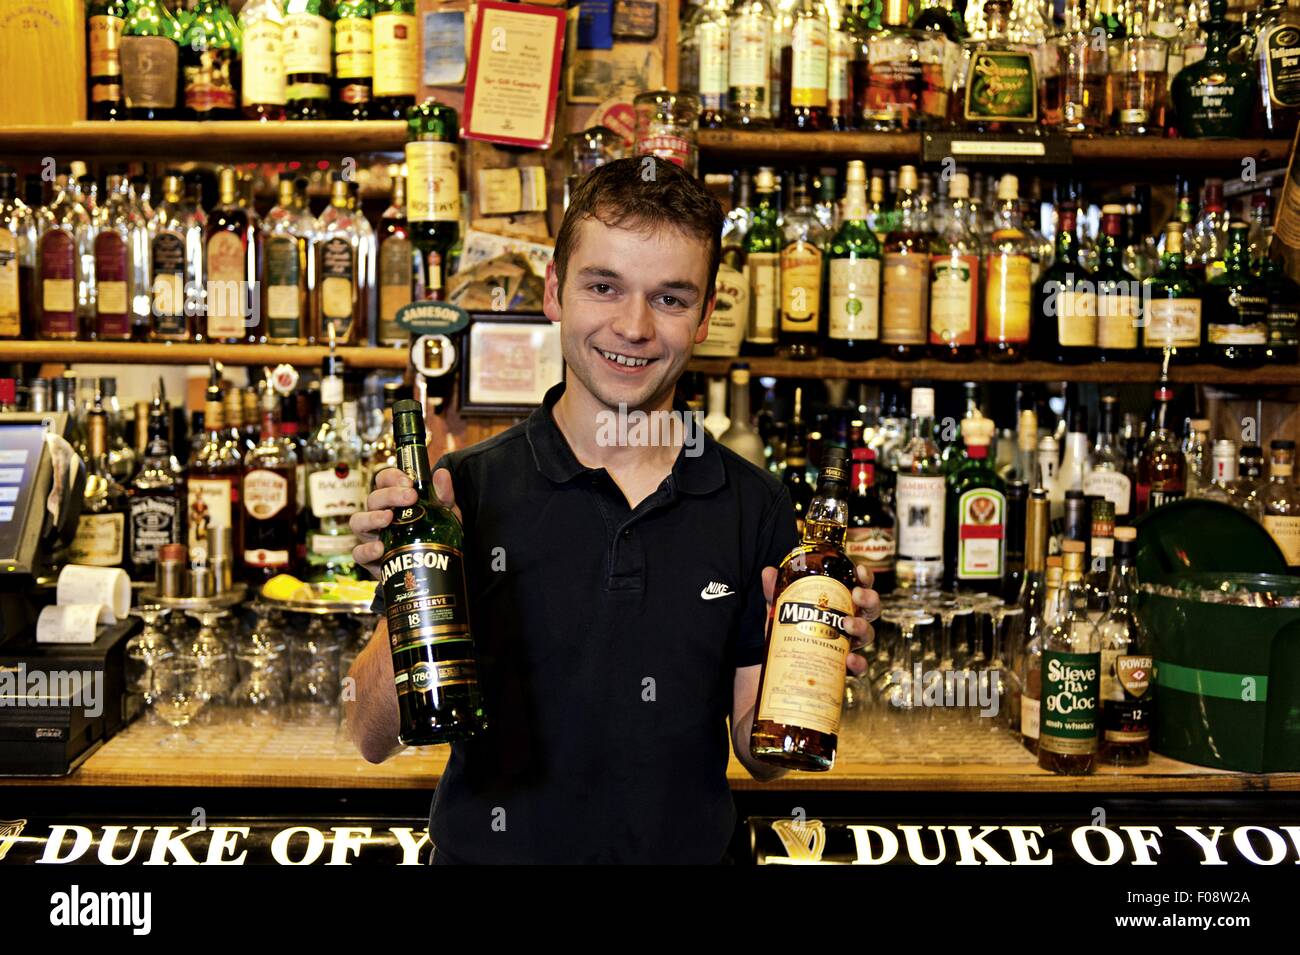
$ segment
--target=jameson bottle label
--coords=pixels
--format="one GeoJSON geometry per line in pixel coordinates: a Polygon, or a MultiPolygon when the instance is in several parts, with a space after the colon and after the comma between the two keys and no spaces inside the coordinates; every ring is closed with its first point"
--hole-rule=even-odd
{"type": "Polygon", "coordinates": [[[977,256],[964,256],[934,255],[931,260],[930,309],[930,340],[932,344],[974,346],[977,340],[978,288],[977,280],[979,260],[977,256]]]}
{"type": "Polygon", "coordinates": [[[246,280],[244,245],[239,236],[233,232],[221,231],[210,236],[207,245],[207,336],[216,340],[244,337],[245,332],[245,314],[246,280]]]}
{"type": "Polygon", "coordinates": [[[709,318],[709,330],[706,339],[695,347],[694,354],[701,357],[734,357],[738,355],[748,327],[749,303],[749,289],[744,274],[723,263],[719,267],[715,283],[716,298],[714,310],[709,318]]]}
{"type": "MultiPolygon", "coordinates": [[[[470,633],[462,552],[445,545],[426,542],[400,546],[386,555],[380,571],[392,653],[442,644],[455,644],[462,654],[432,662],[421,653],[417,663],[394,674],[398,694],[431,693],[444,686],[477,683],[477,673],[470,633]]],[[[417,505],[395,513],[395,520],[420,519],[424,514],[423,506],[417,505]]],[[[444,648],[437,656],[448,656],[444,648]]]]}
{"type": "Polygon", "coordinates": [[[1140,317],[1139,300],[1134,296],[1113,292],[1099,295],[1097,302],[1097,320],[1096,345],[1103,349],[1128,350],[1136,348],[1140,317]]]}
{"type": "Polygon", "coordinates": [[[1289,23],[1271,29],[1261,45],[1261,54],[1266,58],[1267,92],[1272,103],[1277,106],[1286,107],[1300,106],[1300,29],[1289,23]]]}
{"type": "Polygon", "coordinates": [[[1086,755],[1096,752],[1098,743],[1097,708],[1100,680],[1100,653],[1071,653],[1044,651],[1042,662],[1042,701],[1040,736],[1040,748],[1052,753],[1067,755],[1086,755]]]}
{"type": "MultiPolygon", "coordinates": [[[[1031,276],[1032,264],[1028,256],[1019,254],[994,255],[988,256],[985,280],[985,340],[989,342],[1024,343],[1029,342],[1030,326],[1031,276]]],[[[998,242],[996,232],[991,241],[998,242]]]]}
{"type": "Polygon", "coordinates": [[[828,333],[831,338],[839,340],[874,341],[879,339],[879,297],[881,262],[874,258],[832,259],[830,263],[828,333]]]}
{"type": "Polygon", "coordinates": [[[0,228],[0,337],[18,337],[21,333],[20,285],[16,235],[0,228]]]}
{"type": "Polygon", "coordinates": [[[244,105],[268,105],[283,106],[286,102],[286,81],[284,65],[284,30],[282,25],[270,20],[260,20],[244,31],[242,69],[242,101],[244,105]]]}
{"type": "Polygon", "coordinates": [[[983,580],[1000,578],[1003,574],[1004,548],[1005,495],[988,487],[966,491],[959,497],[958,506],[959,531],[958,544],[957,577],[964,580],[983,580]]]}
{"type": "Polygon", "coordinates": [[[172,543],[179,543],[180,517],[180,501],[171,497],[138,496],[131,499],[129,509],[131,559],[137,566],[156,563],[161,546],[172,543]]]}
{"type": "Polygon", "coordinates": [[[780,258],[777,253],[753,252],[748,255],[745,265],[752,305],[752,312],[747,339],[757,344],[770,344],[776,341],[777,308],[780,285],[780,258]]]}
{"type": "Polygon", "coordinates": [[[306,13],[297,13],[286,16],[284,35],[284,65],[287,86],[286,91],[287,98],[292,101],[315,100],[328,100],[330,92],[328,83],[308,78],[328,77],[331,72],[332,31],[330,22],[323,17],[306,13]]]}
{"type": "Polygon", "coordinates": [[[884,259],[884,285],[881,341],[890,344],[924,344],[928,338],[926,301],[928,280],[928,262],[917,254],[887,253],[884,259]]]}
{"type": "Polygon", "coordinates": [[[773,606],[768,647],[756,719],[833,735],[838,734],[845,685],[843,675],[850,642],[843,631],[844,620],[855,613],[849,589],[837,581],[818,576],[809,576],[795,580],[782,591],[773,606]]]}
{"type": "Polygon", "coordinates": [[[210,48],[200,51],[198,63],[187,65],[183,68],[185,87],[185,105],[200,114],[216,110],[233,110],[237,104],[233,81],[235,54],[233,50],[210,48]]]}
{"type": "Polygon", "coordinates": [[[300,287],[301,271],[298,240],[290,237],[279,236],[268,238],[264,246],[264,271],[263,280],[267,283],[266,298],[267,337],[272,340],[296,340],[300,337],[302,320],[300,287]]]}
{"type": "Polygon", "coordinates": [[[417,67],[417,30],[415,14],[381,13],[375,16],[373,21],[375,66],[374,91],[376,97],[414,96],[418,88],[417,67]]]}
{"type": "Polygon", "coordinates": [[[1125,654],[1118,650],[1104,650],[1101,655],[1102,675],[1101,690],[1103,739],[1110,743],[1141,743],[1149,740],[1150,728],[1151,702],[1148,698],[1154,662],[1151,656],[1125,654]]]}
{"type": "Polygon", "coordinates": [[[727,71],[728,39],[726,25],[706,21],[698,26],[696,34],[699,52],[699,71],[698,84],[702,108],[717,110],[723,107],[727,90],[727,71]]]}
{"type": "Polygon", "coordinates": [[[729,41],[729,99],[735,104],[746,107],[757,117],[764,117],[770,114],[771,26],[763,17],[755,15],[743,15],[732,20],[729,41]]]}
{"type": "Polygon", "coordinates": [[[385,241],[380,252],[379,266],[380,272],[379,305],[380,310],[378,336],[383,342],[406,342],[410,334],[396,323],[397,310],[412,301],[414,282],[414,251],[410,240],[395,235],[385,241]]]}
{"type": "Polygon", "coordinates": [[[1060,289],[1055,298],[1057,313],[1058,339],[1061,346],[1070,347],[1092,347],[1098,344],[1098,325],[1096,296],[1091,292],[1069,289],[1060,289]]]}
{"type": "Polygon", "coordinates": [[[65,231],[54,229],[40,239],[41,300],[42,304],[41,333],[45,336],[61,336],[76,335],[77,329],[75,277],[76,273],[76,253],[73,240],[65,231]]]}
{"type": "Polygon", "coordinates": [[[125,536],[125,513],[106,514],[84,514],[80,516],[74,538],[68,549],[68,558],[71,563],[105,567],[119,567],[123,561],[125,536]]]}
{"type": "Polygon", "coordinates": [[[220,527],[233,527],[233,504],[236,486],[234,478],[201,478],[191,477],[186,481],[187,501],[187,543],[189,547],[206,547],[213,528],[220,527]]]}
{"type": "Polygon", "coordinates": [[[97,301],[96,330],[97,336],[105,338],[128,338],[131,332],[131,318],[128,300],[128,277],[129,273],[128,248],[119,234],[111,231],[102,231],[96,238],[94,244],[95,273],[98,288],[97,301]]]}
{"type": "Polygon", "coordinates": [[[897,478],[895,495],[898,527],[898,555],[903,560],[941,560],[943,556],[945,482],[942,476],[900,474],[897,478]]]}
{"type": "Polygon", "coordinates": [[[1200,299],[1157,299],[1149,302],[1145,339],[1147,346],[1152,348],[1179,347],[1191,348],[1200,346],[1201,336],[1202,304],[1200,299]]]}
{"type": "Polygon", "coordinates": [[[152,305],[155,337],[164,338],[187,338],[188,327],[185,312],[185,239],[178,231],[165,231],[158,234],[152,243],[153,301],[152,305]]]}
{"type": "MultiPolygon", "coordinates": [[[[336,20],[334,31],[335,57],[335,73],[339,79],[371,79],[373,72],[373,27],[370,19],[349,17],[336,20]]],[[[369,97],[369,90],[365,84],[347,84],[341,89],[344,102],[364,102],[369,97]]]]}
{"type": "Polygon", "coordinates": [[[333,323],[336,337],[347,338],[351,331],[353,316],[353,304],[355,284],[355,261],[354,250],[348,239],[336,236],[325,241],[321,247],[319,280],[320,284],[322,335],[328,323],[333,323]]]}
{"type": "Polygon", "coordinates": [[[816,331],[817,319],[820,314],[820,297],[822,252],[810,243],[799,241],[790,244],[780,253],[782,288],[781,331],[811,333],[816,331]]]}
{"type": "Polygon", "coordinates": [[[828,55],[828,23],[819,19],[804,18],[795,21],[792,32],[792,60],[791,105],[795,107],[825,107],[827,103],[828,55]]]}
{"type": "Polygon", "coordinates": [[[968,68],[964,114],[967,121],[988,121],[1033,123],[1038,121],[1037,86],[1033,53],[1006,51],[977,51],[968,68]]]}
{"type": "Polygon", "coordinates": [[[896,538],[892,529],[880,527],[868,527],[866,528],[847,528],[843,551],[855,564],[863,566],[872,571],[893,571],[897,554],[896,538]]]}
{"type": "Polygon", "coordinates": [[[172,109],[176,106],[179,60],[179,48],[175,42],[165,37],[126,36],[122,38],[120,55],[125,98],[128,108],[172,109]]]}
{"type": "Polygon", "coordinates": [[[430,221],[460,222],[459,147],[454,143],[418,141],[405,144],[405,154],[408,168],[407,217],[409,222],[430,221]]]}

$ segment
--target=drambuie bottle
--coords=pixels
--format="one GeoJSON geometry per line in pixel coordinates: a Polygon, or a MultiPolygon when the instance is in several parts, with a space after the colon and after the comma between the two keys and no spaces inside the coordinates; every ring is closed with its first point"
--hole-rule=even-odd
{"type": "Polygon", "coordinates": [[[855,613],[850,592],[856,585],[853,561],[843,553],[848,509],[847,451],[831,445],[824,454],[816,493],[805,513],[801,541],[781,562],[767,624],[766,648],[750,745],[753,758],[787,768],[809,771],[828,771],[834,763],[845,684],[845,665],[851,642],[844,630],[845,619],[855,613]]]}
{"type": "Polygon", "coordinates": [[[410,478],[419,497],[415,504],[394,509],[393,519],[382,535],[385,551],[380,574],[392,653],[400,719],[399,740],[406,745],[430,745],[466,739],[487,727],[478,682],[476,653],[471,631],[463,561],[463,528],[455,514],[437,501],[428,461],[423,413],[419,402],[404,399],[393,406],[393,425],[399,465],[410,478]]]}

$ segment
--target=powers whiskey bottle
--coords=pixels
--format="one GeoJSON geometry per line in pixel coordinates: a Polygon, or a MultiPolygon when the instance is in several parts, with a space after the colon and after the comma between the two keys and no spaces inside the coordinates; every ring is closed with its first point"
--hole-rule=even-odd
{"type": "Polygon", "coordinates": [[[399,739],[406,745],[425,745],[464,740],[487,727],[479,689],[474,643],[471,634],[463,561],[463,529],[456,515],[436,500],[428,461],[423,413],[419,402],[403,399],[393,407],[394,432],[400,466],[410,479],[419,498],[413,506],[394,508],[393,519],[382,535],[385,551],[380,573],[392,652],[400,719],[399,739]]]}
{"type": "Polygon", "coordinates": [[[856,584],[853,561],[843,553],[847,516],[847,455],[843,448],[832,446],[825,451],[816,495],[807,509],[800,542],[781,563],[767,622],[766,649],[750,743],[751,754],[758,760],[788,768],[809,771],[827,771],[833,766],[843,700],[845,661],[851,644],[843,629],[844,619],[855,614],[850,593],[856,584]]]}

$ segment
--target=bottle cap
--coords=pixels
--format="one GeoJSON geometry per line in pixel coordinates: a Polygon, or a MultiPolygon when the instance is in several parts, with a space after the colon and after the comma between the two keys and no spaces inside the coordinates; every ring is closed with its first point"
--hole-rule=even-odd
{"type": "Polygon", "coordinates": [[[1018,177],[1012,174],[1004,174],[998,182],[997,195],[997,200],[1015,200],[1019,198],[1019,184],[1018,177]]]}
{"type": "Polygon", "coordinates": [[[899,174],[898,185],[899,190],[915,191],[918,187],[918,180],[916,166],[905,165],[900,168],[899,174]]]}
{"type": "Polygon", "coordinates": [[[396,402],[393,406],[393,422],[395,438],[400,441],[404,438],[409,440],[414,439],[421,442],[425,439],[423,408],[418,401],[407,399],[396,402]]]}
{"type": "Polygon", "coordinates": [[[978,413],[974,416],[963,418],[960,427],[961,434],[965,444],[970,445],[987,446],[990,442],[995,429],[993,421],[978,413]]]}
{"type": "Polygon", "coordinates": [[[775,191],[775,178],[773,170],[769,167],[761,167],[754,179],[754,185],[757,192],[771,192],[775,191]]]}
{"type": "Polygon", "coordinates": [[[847,163],[846,172],[846,184],[858,184],[866,186],[866,172],[864,163],[859,160],[852,160],[847,163]]]}
{"type": "Polygon", "coordinates": [[[948,186],[948,197],[954,199],[964,199],[969,198],[970,192],[970,183],[969,176],[965,173],[958,172],[953,174],[948,186]]]}
{"type": "Polygon", "coordinates": [[[1136,541],[1137,532],[1135,528],[1130,526],[1122,526],[1114,528],[1114,537],[1117,542],[1136,541]]]}
{"type": "Polygon", "coordinates": [[[1077,554],[1082,555],[1085,550],[1085,546],[1082,541],[1070,540],[1068,539],[1061,542],[1061,546],[1063,554],[1077,554]]]}
{"type": "Polygon", "coordinates": [[[732,366],[730,374],[731,382],[738,385],[748,385],[750,380],[750,373],[748,365],[741,364],[737,364],[732,366]]]}
{"type": "Polygon", "coordinates": [[[824,449],[820,474],[820,481],[832,481],[840,483],[847,483],[848,479],[845,469],[849,454],[845,448],[835,445],[829,445],[824,449]]]}

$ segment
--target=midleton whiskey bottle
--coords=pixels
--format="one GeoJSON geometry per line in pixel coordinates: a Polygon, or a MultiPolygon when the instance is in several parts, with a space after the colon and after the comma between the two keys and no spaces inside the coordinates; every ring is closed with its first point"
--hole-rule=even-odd
{"type": "Polygon", "coordinates": [[[454,513],[437,502],[428,461],[423,413],[419,402],[403,399],[393,407],[394,432],[400,468],[409,476],[420,499],[414,505],[394,509],[394,518],[382,535],[385,551],[380,574],[392,653],[400,719],[399,740],[406,745],[440,744],[466,739],[487,727],[478,684],[476,655],[470,627],[463,562],[463,528],[454,513]]]}
{"type": "Polygon", "coordinates": [[[767,624],[766,650],[750,744],[755,759],[787,768],[809,771],[827,771],[832,767],[836,752],[850,640],[843,628],[845,619],[855,614],[850,592],[856,584],[853,561],[843,553],[848,507],[847,451],[831,445],[824,454],[817,492],[805,514],[801,541],[781,562],[767,624]]]}

